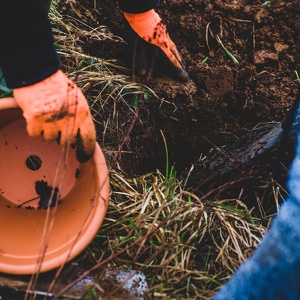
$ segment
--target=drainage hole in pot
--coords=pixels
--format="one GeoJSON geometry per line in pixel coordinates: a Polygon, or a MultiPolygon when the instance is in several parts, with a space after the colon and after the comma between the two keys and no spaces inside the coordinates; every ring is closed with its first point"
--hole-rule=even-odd
{"type": "Polygon", "coordinates": [[[38,156],[34,155],[30,155],[26,160],[26,164],[27,168],[33,171],[36,171],[40,169],[42,164],[42,161],[38,156]]]}

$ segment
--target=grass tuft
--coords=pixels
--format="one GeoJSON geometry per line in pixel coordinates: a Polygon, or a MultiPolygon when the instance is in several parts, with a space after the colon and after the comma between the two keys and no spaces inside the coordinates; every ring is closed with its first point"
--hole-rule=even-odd
{"type": "Polygon", "coordinates": [[[195,195],[183,189],[180,181],[173,176],[171,180],[166,180],[165,176],[159,172],[147,174],[136,178],[129,179],[112,170],[111,175],[111,184],[112,190],[111,201],[107,216],[98,236],[89,247],[87,251],[95,264],[113,254],[114,258],[110,259],[110,265],[116,268],[137,269],[145,272],[152,295],[162,295],[187,297],[189,299],[200,299],[196,297],[201,294],[201,299],[209,299],[239,265],[251,254],[262,238],[266,230],[261,224],[260,220],[254,217],[244,204],[239,199],[226,199],[218,202],[207,200],[201,200],[195,195]],[[125,247],[129,247],[125,253],[121,252],[125,247]],[[139,238],[140,242],[131,246],[139,238]]]}

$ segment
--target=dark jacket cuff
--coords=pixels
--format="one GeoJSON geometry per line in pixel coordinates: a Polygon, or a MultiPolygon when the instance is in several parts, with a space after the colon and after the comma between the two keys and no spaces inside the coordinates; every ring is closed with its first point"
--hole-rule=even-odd
{"type": "Polygon", "coordinates": [[[60,59],[53,45],[39,51],[38,49],[35,53],[31,53],[30,57],[21,57],[5,63],[1,65],[2,72],[6,82],[7,86],[11,89],[21,87],[28,86],[41,81],[47,78],[56,72],[60,67],[60,59]]]}
{"type": "Polygon", "coordinates": [[[124,12],[129,13],[142,13],[150,10],[153,9],[159,4],[160,0],[118,0],[120,9],[124,12]]]}

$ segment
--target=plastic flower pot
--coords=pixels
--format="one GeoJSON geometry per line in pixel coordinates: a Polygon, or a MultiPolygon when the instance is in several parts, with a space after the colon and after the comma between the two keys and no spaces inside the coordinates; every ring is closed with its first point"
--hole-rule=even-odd
{"type": "Polygon", "coordinates": [[[28,136],[26,129],[26,123],[21,110],[17,105],[13,98],[0,99],[0,272],[12,274],[31,274],[48,271],[56,268],[71,260],[84,250],[93,239],[103,222],[107,209],[109,198],[109,174],[104,156],[98,143],[93,158],[86,163],[80,164],[76,159],[75,150],[70,147],[66,149],[54,142],[45,141],[42,137],[33,138],[28,136]]]}

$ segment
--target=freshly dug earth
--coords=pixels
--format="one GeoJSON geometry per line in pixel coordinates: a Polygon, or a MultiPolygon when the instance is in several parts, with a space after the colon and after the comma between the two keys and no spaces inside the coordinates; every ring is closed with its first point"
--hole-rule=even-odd
{"type": "MultiPolygon", "coordinates": [[[[292,104],[297,91],[297,70],[299,70],[299,48],[297,42],[297,32],[299,32],[298,1],[249,1],[245,0],[229,1],[183,0],[162,0],[157,10],[167,25],[170,35],[182,55],[190,80],[186,83],[182,83],[172,78],[160,61],[156,60],[150,79],[137,78],[136,80],[150,87],[161,99],[149,96],[143,99],[139,114],[139,118],[130,134],[130,140],[125,145],[119,164],[127,174],[143,174],[157,168],[165,170],[167,156],[178,172],[186,170],[211,148],[236,143],[242,136],[249,135],[257,124],[281,121],[292,104]],[[168,155],[166,156],[163,135],[167,143],[168,155]]],[[[96,3],[96,10],[89,6],[89,11],[95,11],[99,24],[107,26],[114,34],[121,37],[125,37],[123,16],[113,0],[101,0],[96,3]]],[[[129,67],[128,48],[126,42],[107,40],[86,42],[85,49],[89,54],[107,59],[115,59],[129,67]]],[[[101,146],[116,150],[122,141],[112,136],[101,146]]],[[[123,117],[129,128],[134,116],[125,113],[123,117]]]]}

